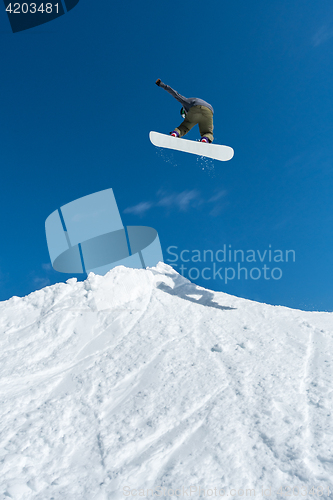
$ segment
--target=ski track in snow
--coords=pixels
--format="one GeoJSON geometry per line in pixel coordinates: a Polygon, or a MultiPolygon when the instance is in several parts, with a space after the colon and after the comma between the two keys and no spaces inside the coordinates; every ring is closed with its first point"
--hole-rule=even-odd
{"type": "MultiPolygon", "coordinates": [[[[230,489],[254,489],[257,497],[262,497],[261,488],[270,489],[269,498],[276,500],[290,495],[286,488],[300,488],[299,493],[320,487],[324,488],[323,498],[333,499],[333,492],[332,372],[333,334],[332,313],[307,312],[262,304],[196,287],[164,263],[150,270],[135,270],[118,267],[103,277],[91,274],[85,282],[77,283],[75,279],[35,292],[24,298],[15,297],[0,304],[0,372],[1,376],[0,465],[0,499],[93,499],[100,500],[125,498],[124,487],[144,491],[146,499],[148,490],[163,487],[167,490],[194,487],[204,490],[225,488],[225,496],[243,496],[230,494],[230,489]]],[[[205,498],[196,491],[191,498],[205,498]]],[[[170,494],[165,498],[178,498],[170,494]]]]}

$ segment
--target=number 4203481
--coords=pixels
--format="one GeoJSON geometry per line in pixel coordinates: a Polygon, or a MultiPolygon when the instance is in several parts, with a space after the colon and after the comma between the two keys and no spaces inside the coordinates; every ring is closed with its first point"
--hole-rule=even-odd
{"type": "Polygon", "coordinates": [[[53,13],[53,7],[56,11],[56,13],[59,13],[59,4],[45,3],[47,4],[41,3],[38,7],[36,3],[21,3],[23,4],[18,3],[14,3],[12,8],[12,2],[7,6],[6,11],[12,14],[17,14],[24,13],[22,14],[31,13],[31,14],[38,13],[53,13]]]}

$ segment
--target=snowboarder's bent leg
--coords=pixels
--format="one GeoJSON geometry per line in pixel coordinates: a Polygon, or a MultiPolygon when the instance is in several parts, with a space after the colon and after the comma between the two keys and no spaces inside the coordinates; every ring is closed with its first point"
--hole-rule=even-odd
{"type": "Polygon", "coordinates": [[[201,108],[200,119],[198,123],[199,125],[199,129],[201,137],[207,137],[210,142],[212,142],[214,138],[213,135],[213,112],[208,108],[204,106],[198,106],[196,107],[201,108]]]}
{"type": "Polygon", "coordinates": [[[190,108],[184,120],[175,130],[179,133],[179,138],[185,135],[198,123],[201,137],[206,136],[211,143],[214,139],[213,134],[213,112],[208,108],[204,106],[198,105],[200,106],[194,106],[190,108]]]}
{"type": "Polygon", "coordinates": [[[197,123],[199,123],[201,112],[200,114],[200,110],[196,109],[200,107],[199,106],[193,106],[188,111],[184,120],[179,126],[180,127],[175,128],[175,131],[179,132],[179,136],[181,137],[188,133],[197,123]]]}

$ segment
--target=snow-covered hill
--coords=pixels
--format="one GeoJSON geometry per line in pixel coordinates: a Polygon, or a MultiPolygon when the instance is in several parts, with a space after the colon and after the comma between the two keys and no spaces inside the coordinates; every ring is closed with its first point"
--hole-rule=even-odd
{"type": "Polygon", "coordinates": [[[318,498],[323,488],[323,498],[333,498],[333,401],[333,318],[332,313],[305,312],[262,304],[196,287],[164,263],[150,270],[135,270],[118,267],[103,277],[90,274],[85,283],[73,280],[42,289],[23,298],[14,297],[0,304],[0,433],[0,499],[95,500],[130,498],[161,498],[253,497],[282,499],[290,495],[294,498],[318,498]]]}

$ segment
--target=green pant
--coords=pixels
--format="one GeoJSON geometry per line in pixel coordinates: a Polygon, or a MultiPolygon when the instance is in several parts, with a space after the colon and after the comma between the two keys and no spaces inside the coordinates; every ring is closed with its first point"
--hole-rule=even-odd
{"type": "Polygon", "coordinates": [[[201,137],[206,136],[211,142],[214,139],[213,134],[213,112],[208,108],[199,104],[198,106],[194,106],[189,109],[184,120],[179,127],[175,128],[179,135],[181,137],[188,133],[196,124],[198,124],[201,137]]]}

